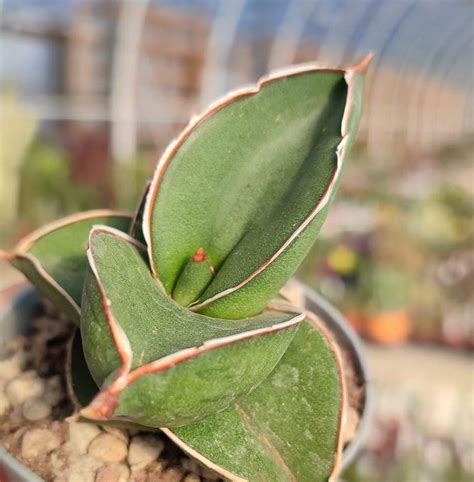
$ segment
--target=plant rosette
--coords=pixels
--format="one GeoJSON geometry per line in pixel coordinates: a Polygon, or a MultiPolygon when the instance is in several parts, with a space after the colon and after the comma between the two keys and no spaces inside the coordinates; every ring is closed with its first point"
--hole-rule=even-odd
{"type": "Polygon", "coordinates": [[[349,148],[354,142],[361,109],[364,74],[371,56],[347,70],[304,65],[263,78],[256,86],[229,94],[193,120],[163,154],[135,215],[110,211],[92,211],[64,218],[31,234],[3,256],[26,275],[77,327],[71,339],[67,371],[71,395],[77,407],[76,417],[99,423],[118,423],[161,430],[186,452],[225,478],[238,481],[330,481],[338,475],[344,443],[344,421],[347,417],[348,397],[343,357],[336,339],[314,313],[292,304],[280,291],[310,250],[325,218],[335,192],[349,148]]]}

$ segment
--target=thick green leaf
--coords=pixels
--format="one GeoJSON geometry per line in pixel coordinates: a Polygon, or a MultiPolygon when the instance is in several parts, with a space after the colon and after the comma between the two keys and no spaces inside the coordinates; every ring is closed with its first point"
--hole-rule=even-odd
{"type": "Polygon", "coordinates": [[[143,234],[143,217],[146,199],[148,194],[151,182],[148,181],[140,199],[133,218],[129,231],[130,236],[136,239],[143,244],[147,244],[143,234]]]}
{"type": "Polygon", "coordinates": [[[79,322],[82,291],[86,266],[86,254],[89,232],[93,226],[98,224],[111,226],[124,231],[128,231],[132,216],[128,214],[106,210],[96,210],[67,217],[46,226],[34,232],[19,242],[12,252],[6,255],[11,264],[24,273],[27,278],[69,318],[76,323],[79,322]]]}
{"type": "Polygon", "coordinates": [[[332,343],[318,327],[307,321],[300,325],[292,343],[273,372],[257,389],[225,411],[184,427],[164,431],[187,451],[226,477],[232,479],[240,478],[254,482],[266,481],[271,482],[289,481],[308,482],[327,481],[330,476],[336,472],[341,449],[341,425],[343,405],[343,390],[340,360],[335,351],[332,343]]]}
{"type": "Polygon", "coordinates": [[[92,377],[88,369],[84,356],[81,337],[78,328],[73,333],[68,349],[68,361],[66,371],[69,394],[77,406],[85,406],[89,404],[97,394],[99,390],[92,377]]]}
{"type": "Polygon", "coordinates": [[[173,291],[172,298],[178,303],[183,306],[188,306],[198,299],[199,297],[212,280],[215,274],[215,270],[208,260],[204,250],[200,249],[196,253],[188,262],[183,269],[173,291]]]}
{"type": "Polygon", "coordinates": [[[218,272],[194,308],[208,315],[234,319],[259,313],[292,274],[309,250],[325,218],[328,204],[335,190],[346,151],[354,136],[359,115],[361,82],[358,67],[350,71],[307,68],[265,80],[258,87],[231,95],[196,120],[165,153],[158,166],[145,206],[144,229],[153,268],[167,292],[171,293],[189,259],[198,248],[204,248],[210,262],[218,272]]]}
{"type": "Polygon", "coordinates": [[[147,264],[133,239],[107,228],[98,227],[91,231],[89,254],[91,270],[86,274],[81,323],[81,332],[86,360],[95,381],[103,388],[102,392],[83,414],[92,418],[120,416],[141,424],[152,426],[177,426],[198,419],[225,408],[238,397],[249,392],[265,379],[278,362],[294,336],[296,324],[303,320],[303,315],[293,312],[268,311],[261,315],[236,321],[211,318],[192,312],[174,302],[152,276],[147,264]]]}

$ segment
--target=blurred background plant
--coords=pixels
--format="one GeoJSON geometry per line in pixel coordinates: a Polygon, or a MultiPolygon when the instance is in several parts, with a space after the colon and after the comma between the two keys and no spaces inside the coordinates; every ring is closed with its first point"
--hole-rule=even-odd
{"type": "MultiPolygon", "coordinates": [[[[328,64],[349,64],[371,49],[376,55],[368,77],[364,117],[357,146],[344,174],[340,192],[319,240],[297,275],[340,308],[366,341],[377,393],[375,421],[367,450],[345,478],[352,481],[472,481],[474,470],[472,393],[473,389],[474,309],[474,226],[474,116],[473,88],[474,82],[474,4],[466,0],[357,0],[173,0],[123,1],[89,0],[1,0],[0,90],[0,245],[7,246],[31,229],[65,214],[96,207],[133,208],[160,152],[194,114],[214,98],[239,85],[254,81],[266,71],[291,64],[314,60],[328,64]]],[[[11,283],[14,275],[1,265],[1,287],[11,283]]]]}

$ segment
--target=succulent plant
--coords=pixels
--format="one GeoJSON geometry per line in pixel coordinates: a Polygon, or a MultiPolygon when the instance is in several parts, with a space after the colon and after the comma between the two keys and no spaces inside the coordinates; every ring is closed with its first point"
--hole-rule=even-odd
{"type": "Polygon", "coordinates": [[[272,481],[315,481],[331,479],[337,472],[342,449],[342,425],[346,395],[341,357],[333,337],[314,315],[292,306],[278,293],[307,254],[323,222],[336,189],[347,152],[353,142],[360,113],[363,78],[369,57],[350,69],[330,69],[306,65],[261,79],[257,86],[229,94],[192,121],[164,153],[134,217],[123,213],[94,211],[66,218],[32,234],[5,256],[19,269],[77,325],[70,352],[69,380],[82,417],[102,423],[121,422],[162,429],[177,444],[201,462],[231,480],[272,481]]]}

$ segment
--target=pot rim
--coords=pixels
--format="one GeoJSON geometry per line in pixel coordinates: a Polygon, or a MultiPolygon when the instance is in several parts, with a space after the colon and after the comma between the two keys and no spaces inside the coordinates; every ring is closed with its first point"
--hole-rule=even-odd
{"type": "MultiPolygon", "coordinates": [[[[367,440],[373,409],[373,391],[370,380],[366,355],[361,340],[339,311],[334,306],[315,291],[302,282],[293,280],[291,281],[302,289],[309,309],[314,312],[329,329],[335,333],[338,342],[343,344],[345,349],[350,352],[356,373],[365,386],[364,404],[355,436],[344,449],[342,457],[341,474],[353,462],[367,440]]],[[[30,286],[26,288],[12,298],[0,311],[0,344],[13,336],[28,331],[31,317],[38,311],[41,298],[35,288],[30,286]]],[[[0,466],[12,480],[20,482],[42,482],[42,479],[31,471],[10,454],[0,444],[0,466]]]]}

